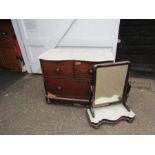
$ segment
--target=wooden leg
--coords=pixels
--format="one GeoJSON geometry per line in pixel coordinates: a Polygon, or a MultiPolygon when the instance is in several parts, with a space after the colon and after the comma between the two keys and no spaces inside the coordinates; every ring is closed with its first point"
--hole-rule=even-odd
{"type": "Polygon", "coordinates": [[[50,104],[50,100],[46,95],[45,97],[46,103],[50,104]]]}

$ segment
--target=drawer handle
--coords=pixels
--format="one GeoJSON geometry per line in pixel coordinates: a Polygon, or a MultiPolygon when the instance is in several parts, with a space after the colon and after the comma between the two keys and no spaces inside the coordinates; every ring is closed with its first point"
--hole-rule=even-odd
{"type": "Polygon", "coordinates": [[[93,73],[93,69],[89,69],[89,73],[93,73]]]}
{"type": "Polygon", "coordinates": [[[56,68],[55,70],[56,72],[60,72],[60,68],[56,68]]]}
{"type": "Polygon", "coordinates": [[[58,91],[62,90],[62,86],[58,86],[57,89],[58,90],[60,90],[58,91]]]}

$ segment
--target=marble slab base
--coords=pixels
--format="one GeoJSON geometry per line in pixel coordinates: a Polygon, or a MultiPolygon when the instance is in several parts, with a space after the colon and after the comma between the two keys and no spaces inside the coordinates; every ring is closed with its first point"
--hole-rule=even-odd
{"type": "Polygon", "coordinates": [[[113,123],[113,124],[118,122],[122,120],[127,120],[125,121],[131,122],[133,121],[135,117],[135,113],[130,109],[130,111],[127,110],[125,106],[121,103],[117,103],[117,104],[110,105],[102,107],[97,108],[93,108],[93,109],[95,116],[94,118],[92,115],[90,109],[87,109],[88,118],[90,122],[90,125],[96,128],[101,127],[99,126],[105,123],[113,123]]]}

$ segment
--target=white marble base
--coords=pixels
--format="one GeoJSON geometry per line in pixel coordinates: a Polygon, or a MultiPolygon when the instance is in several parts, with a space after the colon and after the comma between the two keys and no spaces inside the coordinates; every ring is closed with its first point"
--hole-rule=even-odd
{"type": "Polygon", "coordinates": [[[135,117],[135,113],[132,110],[128,111],[122,103],[117,103],[119,104],[115,104],[102,107],[97,108],[93,108],[93,109],[95,116],[96,117],[92,117],[92,115],[90,111],[90,109],[87,109],[88,116],[91,123],[97,124],[105,120],[111,122],[117,121],[118,120],[123,117],[126,118],[124,117],[131,119],[135,117]]]}

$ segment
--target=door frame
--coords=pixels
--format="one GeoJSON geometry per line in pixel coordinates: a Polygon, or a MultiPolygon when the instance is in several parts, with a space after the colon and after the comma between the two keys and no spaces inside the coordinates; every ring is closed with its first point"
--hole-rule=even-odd
{"type": "Polygon", "coordinates": [[[18,19],[11,19],[12,24],[16,35],[17,40],[19,44],[21,50],[22,56],[24,60],[27,72],[30,73],[32,73],[32,70],[30,65],[29,58],[28,58],[24,43],[22,39],[22,38],[18,22],[18,19]]]}

